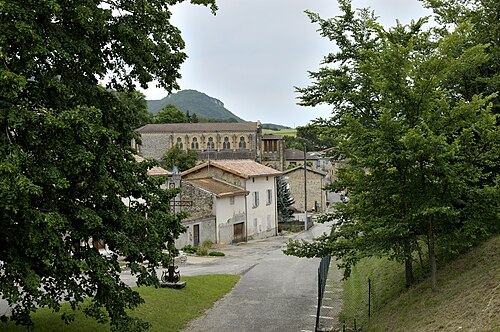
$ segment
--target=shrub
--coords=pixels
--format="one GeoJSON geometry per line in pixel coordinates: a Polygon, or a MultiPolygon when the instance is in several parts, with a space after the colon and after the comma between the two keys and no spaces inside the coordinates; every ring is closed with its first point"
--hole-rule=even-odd
{"type": "Polygon", "coordinates": [[[213,244],[213,242],[209,240],[205,240],[204,242],[203,240],[202,247],[205,248],[211,248],[213,244]]]}
{"type": "Polygon", "coordinates": [[[212,251],[214,252],[209,252],[209,256],[224,256],[226,255],[222,252],[216,251],[212,251]]]}
{"type": "Polygon", "coordinates": [[[186,253],[189,254],[193,254],[197,253],[197,247],[193,247],[192,245],[185,245],[181,250],[186,253]]]}
{"type": "Polygon", "coordinates": [[[197,247],[196,250],[196,255],[201,256],[207,256],[208,254],[208,249],[204,247],[197,247]]]}

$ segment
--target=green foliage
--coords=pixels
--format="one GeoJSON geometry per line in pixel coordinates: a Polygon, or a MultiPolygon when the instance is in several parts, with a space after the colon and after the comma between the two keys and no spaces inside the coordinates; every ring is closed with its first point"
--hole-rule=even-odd
{"type": "Polygon", "coordinates": [[[181,172],[191,168],[197,164],[198,160],[198,155],[196,151],[191,149],[185,150],[181,150],[177,145],[173,145],[169,150],[167,150],[162,158],[163,164],[166,169],[172,170],[175,165],[181,172]]]}
{"type": "Polygon", "coordinates": [[[320,24],[322,34],[337,44],[339,51],[324,58],[327,65],[311,75],[315,83],[310,87],[298,89],[303,105],[331,104],[336,111],[328,122],[331,126],[328,133],[338,149],[339,157],[349,165],[337,172],[338,180],[328,189],[349,191],[350,200],[348,204],[337,203],[333,214],[324,216],[322,220],[337,220],[336,232],[331,236],[322,236],[312,243],[290,241],[286,253],[309,257],[331,254],[341,259],[347,276],[353,265],[366,256],[385,256],[405,263],[407,285],[412,283],[412,261],[420,239],[428,241],[431,271],[435,277],[435,245],[455,250],[461,246],[469,246],[479,239],[498,230],[499,190],[497,174],[488,171],[498,166],[500,132],[491,102],[498,96],[475,94],[468,98],[449,84],[457,79],[457,71],[465,68],[479,78],[482,68],[488,62],[487,45],[468,43],[472,27],[465,24],[459,26],[452,32],[440,38],[434,29],[424,30],[424,18],[405,26],[399,24],[387,31],[378,23],[370,10],[352,11],[349,1],[339,1],[344,15],[325,21],[317,15],[310,13],[311,20],[320,24]]]}
{"type": "MultiPolygon", "coordinates": [[[[187,277],[182,276],[181,280],[186,281],[187,285],[184,289],[180,290],[168,288],[142,287],[135,288],[144,300],[144,304],[132,310],[127,310],[128,313],[150,323],[150,332],[175,332],[183,330],[190,321],[201,315],[234,287],[240,278],[239,275],[216,274],[187,277]]],[[[72,311],[70,303],[62,303],[60,312],[70,315],[74,314],[75,320],[68,325],[62,321],[59,313],[54,313],[49,308],[38,309],[32,315],[36,327],[35,331],[42,332],[65,331],[81,332],[96,331],[110,331],[110,324],[99,324],[94,320],[84,316],[83,311],[89,304],[91,299],[87,299],[76,311],[72,311]]],[[[12,321],[5,324],[0,322],[0,330],[9,332],[26,331],[25,327],[15,325],[12,321]]],[[[127,328],[122,331],[129,331],[127,328]]]]}
{"type": "Polygon", "coordinates": [[[203,240],[202,247],[209,249],[213,246],[213,242],[210,240],[205,240],[204,242],[203,240]]]}
{"type": "Polygon", "coordinates": [[[294,204],[294,199],[291,194],[289,185],[281,176],[277,178],[277,207],[279,220],[282,222],[286,222],[291,220],[293,215],[293,210],[290,209],[290,206],[294,204]]]}
{"type": "Polygon", "coordinates": [[[181,250],[186,253],[191,254],[195,254],[196,252],[196,247],[195,247],[191,245],[185,245],[181,250]]]}
{"type": "Polygon", "coordinates": [[[207,248],[202,246],[203,247],[196,247],[196,255],[199,256],[207,256],[209,253],[207,248]]]}
{"type": "MultiPolygon", "coordinates": [[[[2,216],[0,223],[0,260],[5,263],[0,279],[0,295],[12,308],[11,320],[23,325],[33,326],[29,314],[39,306],[58,311],[65,300],[75,309],[87,296],[94,298],[84,312],[101,323],[109,319],[113,330],[142,330],[148,324],[130,316],[125,309],[135,307],[143,302],[138,293],[125,285],[119,278],[120,268],[116,258],[105,259],[88,243],[92,239],[105,241],[113,251],[127,259],[139,285],[158,285],[155,267],[168,264],[168,256],[161,253],[165,246],[171,247],[184,228],[181,223],[184,214],[171,215],[169,202],[178,192],[158,189],[163,180],[149,177],[146,172],[155,162],[136,163],[130,141],[139,137],[133,131],[143,120],[141,96],[134,92],[136,81],[143,89],[154,79],[168,91],[177,88],[178,71],[186,56],[182,51],[184,44],[179,30],[170,24],[170,11],[163,0],[131,1],[119,0],[105,3],[76,0],[68,4],[62,1],[36,2],[14,0],[2,3],[0,51],[0,209],[2,216]],[[109,82],[104,89],[97,82],[107,76],[109,82]],[[128,198],[131,206],[126,206],[122,200],[128,198]],[[148,260],[148,265],[139,264],[148,260]]],[[[212,0],[194,0],[190,2],[209,5],[216,10],[212,0]]]]}
{"type": "Polygon", "coordinates": [[[222,252],[216,251],[211,251],[213,252],[209,252],[209,256],[224,256],[226,255],[222,252]]]}
{"type": "Polygon", "coordinates": [[[154,119],[156,123],[188,123],[189,119],[188,115],[180,110],[175,106],[171,104],[167,104],[161,111],[156,114],[155,119],[154,119]]]}

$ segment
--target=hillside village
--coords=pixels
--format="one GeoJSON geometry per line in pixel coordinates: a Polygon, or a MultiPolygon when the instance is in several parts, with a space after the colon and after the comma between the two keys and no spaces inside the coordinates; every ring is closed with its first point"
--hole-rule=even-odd
{"type": "Polygon", "coordinates": [[[175,242],[179,249],[186,245],[198,246],[205,241],[216,243],[231,243],[277,235],[280,227],[277,205],[277,177],[282,177],[288,185],[294,202],[290,207],[294,212],[293,220],[304,223],[307,212],[310,224],[314,215],[325,212],[330,203],[330,195],[324,188],[334,177],[337,164],[328,157],[324,151],[306,152],[295,149],[286,149],[281,135],[263,134],[261,124],[257,122],[242,122],[238,123],[191,123],[149,124],[138,128],[137,132],[141,135],[140,144],[133,142],[133,146],[142,157],[160,161],[167,151],[175,145],[184,151],[193,150],[198,154],[198,165],[190,169],[175,173],[171,170],[166,170],[171,188],[180,188],[181,192],[173,201],[173,212],[184,211],[190,216],[183,222],[188,230],[175,242]],[[304,160],[307,166],[304,172],[304,160]],[[307,196],[307,208],[304,204],[307,196]]]}

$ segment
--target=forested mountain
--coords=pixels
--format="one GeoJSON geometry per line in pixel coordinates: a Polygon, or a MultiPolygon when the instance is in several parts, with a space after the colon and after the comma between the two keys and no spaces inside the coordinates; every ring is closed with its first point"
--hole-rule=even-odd
{"type": "Polygon", "coordinates": [[[195,90],[183,90],[173,93],[160,100],[147,100],[148,111],[154,115],[164,108],[166,105],[171,104],[175,106],[184,112],[189,112],[191,115],[196,114],[198,118],[204,118],[210,120],[236,122],[244,122],[245,120],[241,119],[225,108],[223,102],[217,99],[195,90]]]}

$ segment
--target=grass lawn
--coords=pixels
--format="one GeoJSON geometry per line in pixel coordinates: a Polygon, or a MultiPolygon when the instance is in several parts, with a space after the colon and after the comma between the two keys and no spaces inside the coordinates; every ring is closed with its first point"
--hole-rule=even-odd
{"type": "MultiPolygon", "coordinates": [[[[180,331],[188,322],[201,315],[217,301],[230,291],[240,279],[239,275],[202,275],[191,277],[182,277],[181,281],[187,281],[186,287],[179,290],[166,288],[136,287],[145,303],[133,311],[132,315],[140,318],[153,324],[148,331],[180,331]]],[[[71,312],[70,306],[65,304],[59,313],[54,313],[45,307],[31,315],[35,325],[35,331],[69,331],[73,332],[106,331],[110,330],[109,324],[103,325],[90,318],[85,317],[83,313],[79,311],[75,313],[75,321],[67,326],[60,318],[63,311],[71,312]]],[[[13,322],[0,323],[0,331],[26,331],[26,328],[17,326],[13,322]]]]}
{"type": "Polygon", "coordinates": [[[287,136],[291,136],[295,137],[297,132],[296,129],[287,129],[277,130],[263,129],[263,134],[269,134],[287,136]]]}
{"type": "Polygon", "coordinates": [[[423,277],[423,273],[418,263],[414,264],[416,277],[424,280],[407,290],[405,286],[404,265],[385,259],[371,258],[362,260],[353,270],[349,279],[343,283],[343,307],[339,320],[348,327],[353,327],[355,318],[357,327],[361,327],[363,331],[426,331],[500,331],[500,236],[496,236],[483,244],[438,269],[438,291],[432,292],[429,280],[423,277]],[[371,317],[368,319],[368,277],[372,280],[371,317]]]}

